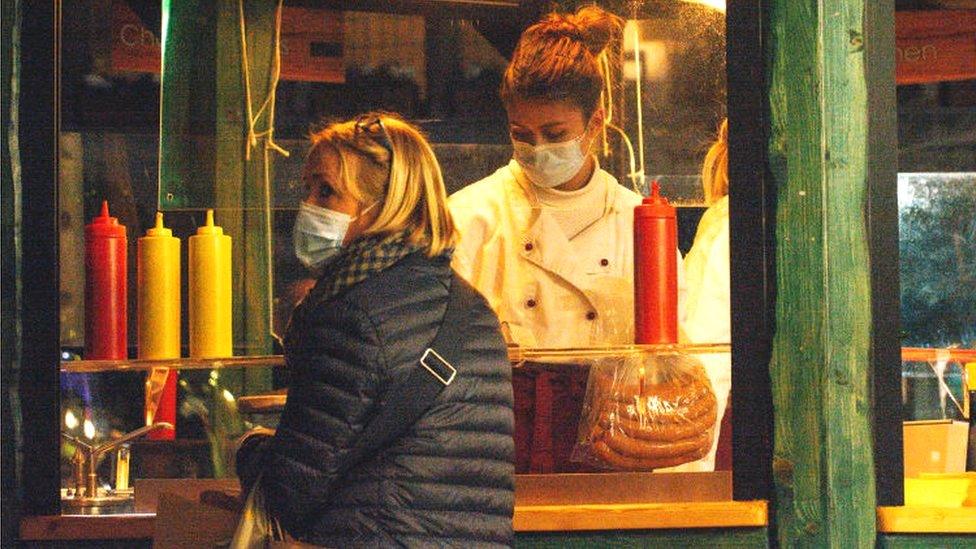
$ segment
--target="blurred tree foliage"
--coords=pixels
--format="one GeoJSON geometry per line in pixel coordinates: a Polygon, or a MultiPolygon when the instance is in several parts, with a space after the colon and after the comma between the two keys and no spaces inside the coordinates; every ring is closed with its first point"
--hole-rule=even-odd
{"type": "Polygon", "coordinates": [[[904,174],[899,182],[901,201],[899,212],[900,242],[901,305],[903,344],[907,346],[947,346],[976,347],[976,174],[904,174]]]}

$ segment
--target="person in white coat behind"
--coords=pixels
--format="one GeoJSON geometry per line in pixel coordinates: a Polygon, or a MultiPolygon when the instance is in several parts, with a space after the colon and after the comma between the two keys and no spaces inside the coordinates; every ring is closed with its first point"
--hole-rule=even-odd
{"type": "MultiPolygon", "coordinates": [[[[603,131],[606,116],[600,105],[605,82],[600,57],[621,32],[623,20],[595,6],[588,6],[571,15],[550,14],[524,31],[503,78],[500,93],[507,112],[515,158],[490,176],[451,195],[449,205],[461,236],[452,263],[457,271],[483,293],[498,316],[510,342],[526,347],[569,348],[633,343],[633,211],[643,198],[602,169],[593,153],[603,131]]],[[[517,472],[554,472],[580,470],[569,462],[586,381],[585,371],[570,368],[563,372],[516,372],[517,472]]]]}
{"type": "MultiPolygon", "coordinates": [[[[687,290],[682,325],[685,340],[690,343],[731,343],[730,312],[729,200],[728,193],[728,123],[725,119],[720,126],[717,138],[708,151],[703,162],[702,181],[707,209],[700,220],[692,246],[685,258],[684,265],[687,290]]],[[[710,471],[714,469],[716,451],[720,435],[720,425],[726,409],[731,386],[731,362],[728,354],[708,354],[699,356],[710,378],[717,401],[717,417],[712,448],[708,455],[701,460],[673,468],[668,471],[710,471]]]]}

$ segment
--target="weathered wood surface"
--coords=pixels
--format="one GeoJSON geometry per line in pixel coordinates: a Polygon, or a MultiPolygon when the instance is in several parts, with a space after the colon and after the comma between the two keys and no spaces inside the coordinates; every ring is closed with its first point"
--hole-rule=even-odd
{"type": "MultiPolygon", "coordinates": [[[[270,318],[270,237],[266,215],[267,195],[264,187],[265,159],[262,142],[248,161],[244,157],[247,132],[241,50],[240,17],[237,0],[163,2],[163,44],[160,153],[160,208],[199,211],[201,224],[205,208],[215,208],[215,222],[232,238],[233,324],[235,354],[264,355],[271,353],[270,318]]],[[[233,454],[226,441],[231,441],[245,428],[239,416],[225,401],[223,390],[237,396],[271,389],[271,369],[249,368],[242,371],[222,370],[209,407],[214,474],[219,477],[233,474],[226,457],[233,454]]],[[[267,94],[273,50],[275,1],[245,1],[252,91],[261,102],[267,94]]]]}
{"type": "Polygon", "coordinates": [[[777,536],[784,546],[871,547],[875,544],[875,492],[872,447],[869,352],[871,321],[868,251],[865,219],[867,110],[862,21],[865,3],[852,0],[775,0],[769,7],[769,72],[770,128],[769,162],[776,189],[776,322],[770,371],[775,411],[774,471],[776,487],[777,536]]]}
{"type": "MultiPolygon", "coordinates": [[[[223,0],[217,3],[216,24],[216,137],[215,202],[220,211],[220,223],[234,239],[234,321],[235,347],[250,355],[263,355],[272,353],[270,330],[271,314],[272,255],[270,245],[272,237],[272,199],[268,187],[273,176],[273,152],[265,150],[266,138],[260,138],[246,155],[248,125],[243,62],[249,66],[252,110],[256,113],[271,91],[271,74],[275,61],[274,52],[276,2],[253,0],[244,2],[247,55],[242,55],[240,11],[238,1],[223,0]]],[[[238,395],[271,388],[271,370],[249,369],[244,372],[244,386],[233,392],[238,395]]],[[[267,128],[269,107],[260,119],[258,129],[267,128]]]]}

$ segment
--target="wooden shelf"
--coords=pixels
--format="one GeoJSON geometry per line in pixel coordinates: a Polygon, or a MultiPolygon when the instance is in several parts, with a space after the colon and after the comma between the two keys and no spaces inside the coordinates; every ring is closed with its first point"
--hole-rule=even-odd
{"type": "Polygon", "coordinates": [[[284,365],[284,359],[282,355],[228,357],[214,358],[185,358],[161,360],[78,360],[61,362],[61,373],[87,373],[141,371],[149,371],[159,368],[182,370],[205,370],[231,368],[280,367],[284,365]]]}
{"type": "Polygon", "coordinates": [[[925,507],[901,507],[879,507],[877,511],[878,531],[884,533],[907,533],[976,534],[976,507],[943,508],[925,507]]]}
{"type": "Polygon", "coordinates": [[[596,530],[657,529],[686,529],[695,528],[764,527],[768,525],[767,501],[726,501],[716,502],[634,504],[516,506],[513,521],[515,532],[575,531],[596,530]]]}
{"type": "Polygon", "coordinates": [[[923,348],[903,347],[901,350],[901,358],[903,362],[932,362],[940,360],[953,360],[963,363],[976,362],[976,349],[958,349],[930,348],[923,348]]]}
{"type": "MultiPolygon", "coordinates": [[[[730,353],[730,344],[676,344],[674,345],[631,345],[585,348],[548,349],[540,348],[525,348],[514,346],[509,348],[509,360],[515,365],[529,361],[570,364],[611,357],[622,357],[646,354],[672,354],[676,353],[697,354],[730,353]]],[[[205,370],[231,368],[276,367],[284,366],[283,355],[267,355],[263,356],[243,356],[212,358],[185,358],[162,360],[77,360],[61,362],[61,373],[90,373],[136,371],[149,371],[160,368],[183,370],[205,370]]]]}

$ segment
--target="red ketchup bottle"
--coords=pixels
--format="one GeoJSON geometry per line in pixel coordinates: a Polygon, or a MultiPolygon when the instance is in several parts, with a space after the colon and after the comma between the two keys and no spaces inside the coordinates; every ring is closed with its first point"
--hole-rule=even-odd
{"type": "Polygon", "coordinates": [[[120,360],[127,359],[127,247],[126,228],[118,222],[117,218],[109,216],[108,205],[106,200],[102,205],[101,213],[85,229],[85,355],[85,359],[120,360]]]}
{"type": "Polygon", "coordinates": [[[634,240],[635,340],[636,344],[672,344],[678,342],[677,300],[677,233],[676,210],[660,193],[659,182],[653,181],[651,196],[644,198],[642,204],[634,209],[634,240]]]}

